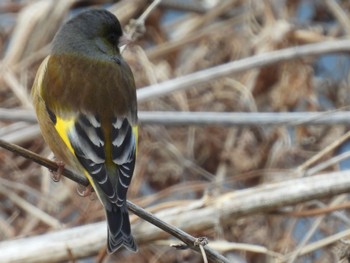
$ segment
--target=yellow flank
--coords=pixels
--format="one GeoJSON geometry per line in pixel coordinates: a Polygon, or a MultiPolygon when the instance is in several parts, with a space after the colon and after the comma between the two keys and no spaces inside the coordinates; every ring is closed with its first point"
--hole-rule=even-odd
{"type": "MultiPolygon", "coordinates": [[[[72,118],[67,120],[65,120],[56,116],[56,123],[55,128],[62,139],[70,151],[75,155],[75,153],[70,141],[68,137],[68,132],[72,127],[74,124],[74,120],[76,119],[72,118]]],[[[84,169],[83,170],[84,174],[88,179],[91,185],[95,188],[95,185],[91,177],[88,172],[84,169]]]]}
{"type": "Polygon", "coordinates": [[[74,154],[75,154],[74,150],[68,137],[68,132],[74,124],[74,118],[68,119],[70,120],[65,120],[56,116],[56,120],[55,128],[62,139],[70,151],[74,154]]]}
{"type": "Polygon", "coordinates": [[[136,146],[136,153],[137,155],[138,147],[138,127],[139,126],[135,125],[132,127],[132,131],[135,137],[136,141],[135,140],[136,146]]]}
{"type": "Polygon", "coordinates": [[[101,200],[101,199],[97,190],[96,189],[95,184],[92,178],[88,172],[84,169],[84,174],[85,176],[89,181],[92,187],[94,188],[97,195],[100,200],[101,200]]]}

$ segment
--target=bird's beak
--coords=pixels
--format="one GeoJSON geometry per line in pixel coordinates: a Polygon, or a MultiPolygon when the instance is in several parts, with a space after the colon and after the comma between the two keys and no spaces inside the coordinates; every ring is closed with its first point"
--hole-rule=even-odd
{"type": "Polygon", "coordinates": [[[131,44],[131,38],[127,35],[124,34],[119,38],[119,42],[118,47],[120,48],[124,46],[129,44],[130,42],[131,44]]]}

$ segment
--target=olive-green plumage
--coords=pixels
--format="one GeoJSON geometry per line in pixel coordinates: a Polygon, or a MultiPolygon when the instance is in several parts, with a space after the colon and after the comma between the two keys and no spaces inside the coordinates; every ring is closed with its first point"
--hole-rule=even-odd
{"type": "Polygon", "coordinates": [[[99,61],[95,59],[82,57],[83,56],[72,54],[67,54],[63,55],[51,55],[47,65],[47,74],[44,75],[42,86],[50,86],[50,89],[46,89],[42,91],[42,96],[49,107],[53,110],[58,109],[58,110],[77,111],[83,109],[93,112],[106,114],[107,113],[124,115],[133,113],[136,114],[136,98],[132,73],[127,64],[122,60],[120,60],[120,65],[113,61],[99,61]],[[70,89],[66,88],[67,83],[70,83],[70,89]],[[63,105],[65,109],[60,109],[63,105]],[[82,89],[82,81],[84,85],[82,89]],[[129,89],[125,87],[133,87],[129,89]]]}
{"type": "Polygon", "coordinates": [[[96,9],[84,12],[65,23],[54,38],[50,55],[44,60],[38,71],[32,90],[33,103],[44,139],[58,159],[62,161],[70,168],[85,175],[90,181],[106,210],[108,226],[108,251],[112,253],[123,245],[133,251],[137,249],[131,233],[126,204],[126,198],[127,190],[132,178],[135,162],[137,139],[137,114],[136,91],[132,72],[120,54],[119,47],[122,31],[118,19],[108,11],[96,9]]]}

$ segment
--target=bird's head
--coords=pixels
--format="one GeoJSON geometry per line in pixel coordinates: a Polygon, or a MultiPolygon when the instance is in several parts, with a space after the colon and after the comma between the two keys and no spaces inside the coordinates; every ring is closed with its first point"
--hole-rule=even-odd
{"type": "Polygon", "coordinates": [[[83,54],[87,56],[96,57],[106,55],[110,56],[111,55],[119,54],[119,48],[124,42],[123,32],[122,31],[121,26],[118,20],[113,14],[106,10],[98,9],[92,9],[81,13],[66,22],[57,33],[52,44],[52,52],[57,54],[68,53],[83,54]]]}

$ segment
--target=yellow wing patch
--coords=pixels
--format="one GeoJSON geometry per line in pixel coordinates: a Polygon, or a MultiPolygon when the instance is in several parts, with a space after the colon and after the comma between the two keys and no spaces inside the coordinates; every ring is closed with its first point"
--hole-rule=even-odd
{"type": "Polygon", "coordinates": [[[138,147],[138,127],[139,126],[136,125],[132,126],[132,131],[135,137],[136,149],[136,153],[137,155],[138,147]]]}
{"type": "MultiPolygon", "coordinates": [[[[75,155],[75,152],[70,141],[68,137],[68,131],[72,129],[74,125],[75,121],[75,119],[74,117],[69,119],[63,119],[59,117],[56,114],[56,121],[55,128],[58,133],[70,151],[75,155]]],[[[88,179],[91,185],[95,188],[95,184],[93,181],[93,180],[89,174],[84,168],[83,170],[84,174],[88,179]]]]}
{"type": "Polygon", "coordinates": [[[74,125],[74,118],[67,119],[63,119],[57,116],[56,117],[57,122],[56,120],[55,128],[62,139],[70,151],[74,154],[75,154],[74,150],[68,137],[68,131],[71,130],[74,125]]]}

